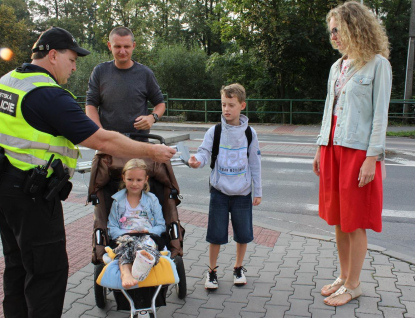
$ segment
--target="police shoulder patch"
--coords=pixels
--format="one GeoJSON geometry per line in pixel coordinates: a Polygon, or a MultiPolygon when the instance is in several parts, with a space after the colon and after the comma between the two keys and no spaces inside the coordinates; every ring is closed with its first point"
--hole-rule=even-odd
{"type": "Polygon", "coordinates": [[[5,91],[0,89],[0,112],[16,117],[16,107],[18,100],[19,96],[16,94],[8,92],[5,91]]]}

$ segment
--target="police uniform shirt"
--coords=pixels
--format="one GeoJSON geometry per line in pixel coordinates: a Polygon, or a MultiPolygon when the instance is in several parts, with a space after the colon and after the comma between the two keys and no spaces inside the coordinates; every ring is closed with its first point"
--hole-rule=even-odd
{"type": "MultiPolygon", "coordinates": [[[[69,140],[75,145],[80,143],[96,132],[99,128],[93,121],[88,118],[82,109],[69,93],[62,89],[57,87],[41,87],[43,88],[35,89],[27,94],[22,104],[22,114],[26,121],[33,127],[43,132],[56,136],[63,136],[69,140]]],[[[41,72],[47,74],[57,81],[48,71],[36,65],[24,63],[21,68],[16,69],[20,72],[41,72]]]]}

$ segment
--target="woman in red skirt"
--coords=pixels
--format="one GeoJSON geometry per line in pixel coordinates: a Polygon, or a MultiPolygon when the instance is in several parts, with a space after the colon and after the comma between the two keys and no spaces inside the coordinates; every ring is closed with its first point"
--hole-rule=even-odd
{"type": "Polygon", "coordinates": [[[328,83],[328,89],[321,129],[317,142],[318,147],[313,163],[313,171],[320,177],[319,214],[328,224],[335,226],[336,240],[340,265],[340,275],[333,283],[322,287],[321,294],[327,297],[323,300],[327,305],[340,306],[361,295],[360,275],[367,249],[366,228],[379,232],[382,228],[382,202],[383,198],[381,164],[384,159],[386,133],[392,78],[391,66],[388,60],[389,52],[389,44],[386,34],[378,20],[366,6],[351,0],[331,10],[326,17],[333,47],[343,55],[331,68],[328,83]]]}

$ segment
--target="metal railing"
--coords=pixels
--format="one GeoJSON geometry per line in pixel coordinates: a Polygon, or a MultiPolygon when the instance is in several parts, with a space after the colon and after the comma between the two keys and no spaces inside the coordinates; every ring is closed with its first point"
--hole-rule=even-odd
{"type": "MultiPolygon", "coordinates": [[[[323,113],[325,100],[321,99],[246,99],[246,108],[241,112],[250,118],[250,122],[269,123],[296,124],[319,124],[323,113]]],[[[221,99],[199,99],[177,98],[169,98],[167,94],[163,94],[166,102],[166,109],[165,116],[171,116],[184,115],[185,120],[192,121],[213,122],[217,121],[221,112],[221,99]]],[[[388,115],[389,119],[395,122],[401,120],[407,123],[415,124],[415,100],[394,99],[390,101],[389,113],[388,115]],[[409,105],[409,113],[404,113],[405,105],[409,105]]],[[[85,96],[78,96],[81,107],[85,105],[85,96]]]]}

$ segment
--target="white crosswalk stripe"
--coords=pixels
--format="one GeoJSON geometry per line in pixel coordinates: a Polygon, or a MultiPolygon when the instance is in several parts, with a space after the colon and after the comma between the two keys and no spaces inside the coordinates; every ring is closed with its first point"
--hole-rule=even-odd
{"type": "MultiPolygon", "coordinates": [[[[261,160],[263,161],[270,162],[281,163],[302,164],[308,164],[312,165],[313,159],[309,158],[302,158],[284,157],[266,156],[262,156],[261,160]]],[[[389,166],[414,167],[415,167],[415,161],[403,159],[401,158],[393,158],[391,159],[386,159],[386,165],[389,166]]]]}
{"type": "MultiPolygon", "coordinates": [[[[415,211],[405,211],[397,210],[383,209],[382,214],[383,217],[390,217],[409,218],[415,218],[415,211]]],[[[318,211],[318,205],[314,204],[306,204],[305,207],[307,210],[312,211],[318,211]]]]}

